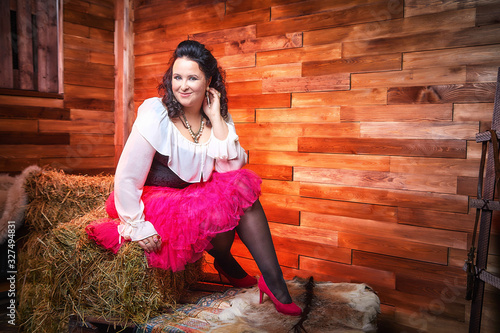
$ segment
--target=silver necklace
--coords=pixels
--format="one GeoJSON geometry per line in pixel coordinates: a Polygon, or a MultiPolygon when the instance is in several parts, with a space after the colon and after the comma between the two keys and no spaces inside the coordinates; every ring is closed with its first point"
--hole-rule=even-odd
{"type": "Polygon", "coordinates": [[[182,111],[181,110],[181,115],[183,119],[184,124],[195,143],[199,143],[199,139],[201,136],[203,131],[204,125],[204,120],[202,115],[201,117],[200,127],[197,133],[195,133],[193,132],[191,127],[184,112],[182,111]]]}

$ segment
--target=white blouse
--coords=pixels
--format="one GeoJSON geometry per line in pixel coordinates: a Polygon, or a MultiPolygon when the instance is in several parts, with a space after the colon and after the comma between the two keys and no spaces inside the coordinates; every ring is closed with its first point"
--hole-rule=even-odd
{"type": "Polygon", "coordinates": [[[116,208],[121,221],[118,227],[119,234],[126,239],[135,241],[147,238],[157,233],[152,224],[144,218],[144,205],[141,199],[143,188],[152,163],[153,158],[156,152],[169,157],[168,164],[169,168],[183,180],[192,183],[205,181],[209,179],[214,169],[218,172],[225,172],[240,169],[247,161],[247,154],[239,143],[234,124],[230,116],[227,122],[228,132],[226,139],[220,140],[214,136],[212,131],[209,140],[203,143],[195,143],[185,138],[168,117],[167,110],[160,98],[155,97],[145,100],[138,110],[138,114],[129,137],[125,145],[116,170],[114,195],[116,208]]]}

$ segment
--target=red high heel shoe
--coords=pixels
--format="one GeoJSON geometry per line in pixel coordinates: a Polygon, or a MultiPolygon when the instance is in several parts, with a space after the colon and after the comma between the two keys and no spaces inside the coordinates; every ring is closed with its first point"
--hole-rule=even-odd
{"type": "Polygon", "coordinates": [[[275,306],[277,311],[283,314],[293,316],[298,316],[302,314],[302,309],[294,303],[284,304],[279,301],[272,293],[267,286],[264,280],[263,276],[261,276],[258,282],[258,286],[260,290],[260,305],[263,301],[263,293],[267,294],[275,306]]]}
{"type": "Polygon", "coordinates": [[[257,284],[259,282],[255,278],[247,274],[245,277],[240,279],[234,278],[225,273],[216,261],[214,261],[214,268],[218,271],[219,275],[219,277],[222,282],[221,274],[225,276],[232,286],[239,288],[246,288],[251,287],[257,284]]]}

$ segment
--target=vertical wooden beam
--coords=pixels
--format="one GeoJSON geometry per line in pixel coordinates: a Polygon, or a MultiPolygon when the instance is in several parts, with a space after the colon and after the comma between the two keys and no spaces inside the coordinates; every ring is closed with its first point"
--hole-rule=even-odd
{"type": "Polygon", "coordinates": [[[19,88],[25,90],[34,90],[34,85],[33,46],[33,38],[31,0],[17,0],[17,25],[18,41],[19,63],[19,88]]]}
{"type": "Polygon", "coordinates": [[[57,0],[57,12],[58,16],[57,21],[57,47],[58,61],[57,65],[58,69],[58,90],[57,92],[62,94],[64,91],[64,83],[63,79],[64,67],[64,54],[63,49],[64,51],[63,42],[63,2],[65,2],[61,0],[57,0]]]}
{"type": "Polygon", "coordinates": [[[57,4],[58,0],[51,0],[47,8],[48,12],[49,24],[47,28],[48,46],[48,54],[49,58],[47,70],[48,78],[48,86],[49,92],[58,92],[58,28],[57,20],[58,18],[57,4]]]}
{"type": "Polygon", "coordinates": [[[36,3],[38,48],[37,52],[38,56],[38,90],[41,92],[57,92],[59,87],[58,84],[58,62],[57,58],[58,54],[57,44],[58,46],[57,25],[57,0],[37,0],[36,3]]]}
{"type": "Polygon", "coordinates": [[[11,43],[12,41],[11,35],[10,10],[10,1],[0,1],[0,88],[13,88],[13,72],[12,49],[11,43]]]}
{"type": "Polygon", "coordinates": [[[36,34],[37,46],[37,83],[38,91],[43,92],[49,92],[48,88],[46,84],[47,76],[47,63],[48,59],[47,44],[48,44],[46,31],[46,27],[48,23],[48,16],[45,8],[47,0],[36,0],[36,18],[37,36],[36,34]]]}
{"type": "Polygon", "coordinates": [[[115,10],[116,17],[115,20],[115,66],[116,70],[115,83],[115,164],[117,163],[124,145],[129,135],[134,118],[133,93],[133,78],[134,74],[133,63],[133,35],[131,21],[131,8],[129,0],[117,0],[115,10]]]}

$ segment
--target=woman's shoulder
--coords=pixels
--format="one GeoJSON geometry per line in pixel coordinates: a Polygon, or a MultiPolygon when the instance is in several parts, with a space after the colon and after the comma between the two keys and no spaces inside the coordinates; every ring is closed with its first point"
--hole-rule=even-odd
{"type": "Polygon", "coordinates": [[[162,101],[159,97],[152,97],[154,98],[149,98],[143,101],[143,103],[139,106],[135,123],[138,126],[143,129],[149,128],[152,126],[157,127],[158,125],[164,129],[164,130],[169,128],[171,123],[167,110],[162,101]]]}
{"type": "Polygon", "coordinates": [[[146,99],[142,102],[138,109],[138,116],[142,113],[156,113],[160,115],[165,113],[166,115],[167,111],[167,110],[162,101],[159,97],[154,97],[146,99]]]}

